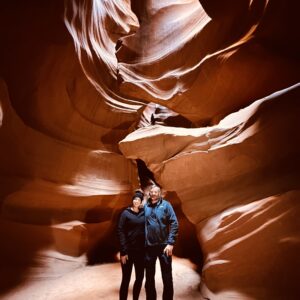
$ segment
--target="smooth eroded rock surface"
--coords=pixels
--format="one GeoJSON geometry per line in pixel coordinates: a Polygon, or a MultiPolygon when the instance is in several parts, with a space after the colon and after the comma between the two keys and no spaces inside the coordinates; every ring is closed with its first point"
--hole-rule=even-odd
{"type": "MultiPolygon", "coordinates": [[[[174,263],[175,285],[175,299],[275,299],[300,299],[297,283],[299,276],[299,191],[300,187],[299,92],[299,5],[297,1],[273,0],[199,0],[111,0],[23,1],[11,0],[0,4],[0,261],[0,298],[9,299],[77,299],[116,298],[121,275],[119,266],[113,264],[119,249],[115,229],[120,211],[129,204],[133,190],[142,187],[147,191],[150,183],[157,182],[176,210],[180,224],[180,232],[175,251],[176,256],[191,260],[196,266],[177,258],[174,263]]],[[[159,292],[162,283],[158,278],[159,292]]]]}

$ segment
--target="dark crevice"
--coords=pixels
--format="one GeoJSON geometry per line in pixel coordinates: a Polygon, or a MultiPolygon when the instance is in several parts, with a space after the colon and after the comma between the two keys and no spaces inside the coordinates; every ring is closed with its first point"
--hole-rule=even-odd
{"type": "Polygon", "coordinates": [[[153,112],[151,116],[151,125],[160,125],[172,127],[195,128],[194,127],[196,126],[192,122],[180,114],[176,112],[175,112],[168,108],[161,105],[156,104],[153,112]]]}
{"type": "Polygon", "coordinates": [[[197,266],[197,272],[201,274],[203,266],[203,254],[199,243],[197,238],[197,234],[195,226],[187,218],[182,210],[182,205],[181,201],[175,192],[166,192],[165,198],[171,202],[177,216],[179,223],[179,230],[178,239],[174,248],[174,254],[179,257],[188,259],[192,262],[197,266]]]}
{"type": "Polygon", "coordinates": [[[148,187],[153,184],[157,184],[159,186],[156,182],[153,174],[147,167],[144,161],[139,159],[136,160],[138,170],[138,174],[141,188],[144,190],[148,187]]]}

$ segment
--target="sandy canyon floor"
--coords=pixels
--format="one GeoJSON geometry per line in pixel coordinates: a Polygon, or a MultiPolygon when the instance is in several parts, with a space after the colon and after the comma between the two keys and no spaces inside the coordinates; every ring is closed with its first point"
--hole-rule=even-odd
{"type": "MultiPolygon", "coordinates": [[[[93,266],[89,266],[77,269],[69,273],[58,278],[50,279],[29,279],[9,293],[0,297],[0,299],[11,300],[22,300],[26,299],[35,300],[80,300],[86,299],[90,300],[103,299],[118,299],[118,293],[121,276],[121,270],[118,263],[110,263],[93,266]]],[[[194,266],[187,260],[174,257],[173,264],[173,271],[175,294],[174,299],[202,299],[199,290],[200,276],[195,270],[194,266]]],[[[158,300],[161,298],[162,290],[162,283],[159,263],[157,263],[156,270],[156,283],[158,300]]],[[[134,272],[133,270],[128,299],[132,299],[132,287],[134,279],[134,272]]],[[[142,288],[140,299],[146,299],[144,288],[142,288]]]]}

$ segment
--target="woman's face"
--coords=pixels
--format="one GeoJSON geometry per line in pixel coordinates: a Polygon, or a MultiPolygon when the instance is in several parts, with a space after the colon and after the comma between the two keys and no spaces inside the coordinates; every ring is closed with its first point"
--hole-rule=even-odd
{"type": "Polygon", "coordinates": [[[141,200],[139,197],[135,197],[132,201],[133,207],[137,208],[136,207],[138,208],[141,204],[142,201],[141,200]]]}

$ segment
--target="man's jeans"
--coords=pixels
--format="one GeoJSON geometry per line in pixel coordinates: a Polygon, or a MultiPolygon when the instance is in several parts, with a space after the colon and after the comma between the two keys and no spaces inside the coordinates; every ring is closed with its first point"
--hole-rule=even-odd
{"type": "Polygon", "coordinates": [[[146,269],[146,281],[145,285],[146,293],[146,300],[156,300],[157,297],[155,285],[155,267],[157,258],[159,258],[161,269],[163,284],[163,295],[162,300],[172,300],[174,292],[173,288],[172,267],[172,257],[166,255],[163,251],[166,245],[161,245],[157,246],[146,247],[145,263],[146,269]]]}

